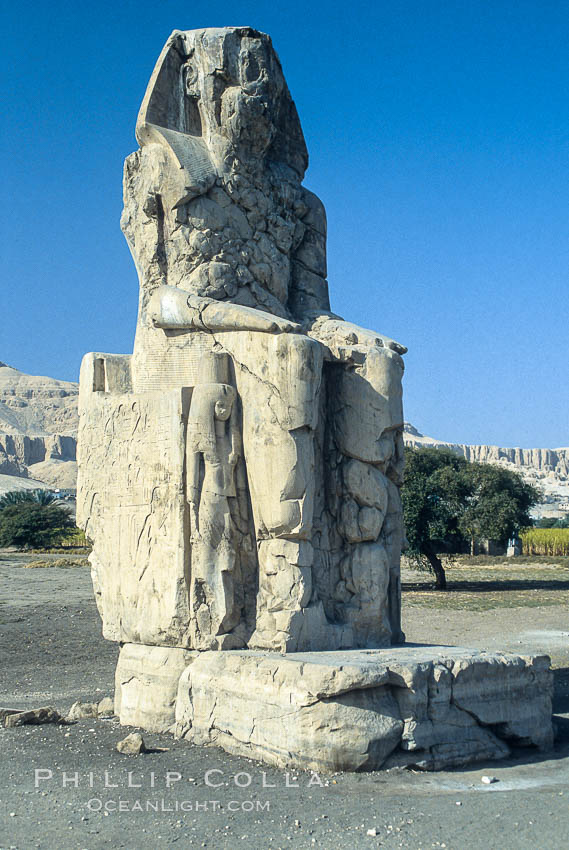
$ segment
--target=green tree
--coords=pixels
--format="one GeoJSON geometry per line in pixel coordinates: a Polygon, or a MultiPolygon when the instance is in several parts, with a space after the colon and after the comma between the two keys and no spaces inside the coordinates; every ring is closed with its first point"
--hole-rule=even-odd
{"type": "Polygon", "coordinates": [[[460,527],[470,540],[471,554],[474,554],[476,541],[486,538],[505,544],[510,537],[517,536],[522,528],[530,526],[532,522],[529,512],[532,506],[539,501],[539,493],[536,488],[526,483],[519,474],[499,466],[474,463],[468,465],[467,475],[471,485],[471,490],[459,522],[460,527]]]}
{"type": "Polygon", "coordinates": [[[561,528],[559,529],[569,528],[569,515],[561,518],[549,517],[545,517],[541,518],[534,523],[535,527],[540,528],[561,528]]]}
{"type": "Polygon", "coordinates": [[[15,546],[19,548],[43,548],[57,544],[65,535],[68,529],[73,528],[74,524],[68,513],[63,507],[53,504],[44,505],[36,501],[28,500],[23,500],[3,507],[0,511],[0,546],[15,546]]]}
{"type": "Polygon", "coordinates": [[[556,522],[557,522],[556,518],[552,517],[548,517],[539,519],[534,523],[535,527],[540,528],[546,528],[544,529],[556,527],[556,522]]]}
{"type": "Polygon", "coordinates": [[[469,543],[472,551],[475,542],[486,537],[504,542],[522,528],[531,524],[529,510],[539,499],[539,491],[524,482],[520,475],[500,467],[470,463],[450,450],[406,448],[406,467],[402,498],[409,555],[420,563],[427,562],[434,574],[437,589],[446,590],[446,577],[440,555],[462,552],[469,543]]]}
{"type": "Polygon", "coordinates": [[[408,545],[407,553],[420,563],[426,560],[434,573],[437,589],[446,590],[446,576],[439,554],[448,553],[460,551],[464,538],[459,525],[459,520],[470,491],[470,485],[468,481],[466,460],[450,450],[405,448],[405,481],[402,490],[403,511],[408,545]]]}

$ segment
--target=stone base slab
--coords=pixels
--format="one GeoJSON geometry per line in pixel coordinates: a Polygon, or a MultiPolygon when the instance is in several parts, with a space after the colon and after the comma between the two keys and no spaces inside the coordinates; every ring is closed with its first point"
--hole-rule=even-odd
{"type": "Polygon", "coordinates": [[[279,654],[259,651],[205,652],[191,658],[179,680],[176,704],[176,734],[195,743],[217,745],[232,753],[278,765],[325,771],[373,770],[402,764],[434,771],[510,755],[509,744],[532,745],[545,750],[552,746],[552,675],[548,656],[523,656],[450,647],[408,645],[391,649],[279,654]]]}
{"type": "Polygon", "coordinates": [[[166,647],[127,643],[122,646],[115,674],[115,713],[120,719],[121,724],[140,727],[149,731],[162,732],[170,730],[175,721],[175,706],[178,682],[182,673],[197,653],[179,648],[166,647]]]}

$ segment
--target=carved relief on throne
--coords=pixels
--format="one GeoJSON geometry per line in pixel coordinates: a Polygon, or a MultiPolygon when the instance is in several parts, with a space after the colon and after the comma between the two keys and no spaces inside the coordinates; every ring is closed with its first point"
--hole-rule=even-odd
{"type": "Polygon", "coordinates": [[[255,550],[249,520],[247,489],[243,459],[241,430],[236,390],[230,382],[230,358],[225,352],[210,351],[202,357],[197,384],[193,390],[189,413],[186,442],[186,492],[190,515],[191,564],[190,577],[190,606],[192,646],[199,649],[237,648],[246,645],[247,633],[245,602],[245,586],[256,566],[255,550]]]}

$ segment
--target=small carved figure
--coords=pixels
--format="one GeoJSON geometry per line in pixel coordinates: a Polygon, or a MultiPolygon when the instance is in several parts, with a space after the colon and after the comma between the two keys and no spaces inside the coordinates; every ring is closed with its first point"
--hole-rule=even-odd
{"type": "Polygon", "coordinates": [[[186,455],[187,482],[187,499],[190,507],[191,549],[191,579],[190,606],[195,618],[195,645],[204,649],[204,643],[209,646],[216,636],[225,634],[240,623],[241,607],[238,603],[240,584],[238,546],[238,533],[233,516],[236,512],[236,467],[241,451],[235,412],[236,391],[228,382],[227,355],[210,352],[204,359],[206,380],[198,383],[193,392],[188,423],[186,455]]]}

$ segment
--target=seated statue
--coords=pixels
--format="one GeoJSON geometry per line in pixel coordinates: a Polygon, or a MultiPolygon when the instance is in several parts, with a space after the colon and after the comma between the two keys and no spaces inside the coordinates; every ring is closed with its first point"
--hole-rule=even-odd
{"type": "Polygon", "coordinates": [[[403,465],[401,381],[405,348],[389,338],[350,323],[331,312],[326,279],[326,215],[321,201],[302,185],[308,157],[299,119],[269,37],[248,27],[175,31],[166,43],[152,75],[135,127],[140,148],[125,160],[123,228],[140,277],[139,312],[133,356],[87,354],[81,369],[78,519],[93,543],[92,574],[106,638],[128,643],[198,650],[244,648],[286,651],[384,647],[401,641],[399,564],[403,530],[399,491],[403,465]]]}

